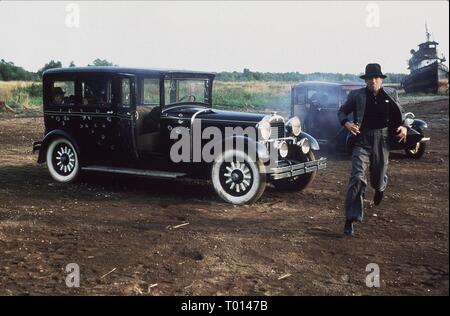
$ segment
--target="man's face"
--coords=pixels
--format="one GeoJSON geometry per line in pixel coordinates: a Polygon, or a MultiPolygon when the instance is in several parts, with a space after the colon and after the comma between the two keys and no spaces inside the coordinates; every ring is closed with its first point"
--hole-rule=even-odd
{"type": "Polygon", "coordinates": [[[63,95],[59,94],[58,94],[54,96],[54,103],[57,104],[62,104],[63,100],[63,95]]]}
{"type": "Polygon", "coordinates": [[[375,93],[377,93],[381,88],[383,80],[381,77],[374,77],[370,78],[367,78],[365,81],[367,86],[369,90],[375,93]]]}

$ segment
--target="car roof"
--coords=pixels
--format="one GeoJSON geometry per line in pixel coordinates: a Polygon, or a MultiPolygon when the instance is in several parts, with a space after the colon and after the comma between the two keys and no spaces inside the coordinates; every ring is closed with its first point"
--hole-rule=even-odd
{"type": "Polygon", "coordinates": [[[85,67],[76,67],[54,68],[46,70],[42,75],[55,74],[80,73],[122,73],[138,75],[146,75],[161,76],[173,74],[185,74],[204,75],[209,77],[213,77],[214,73],[198,71],[156,68],[137,68],[129,67],[107,66],[89,66],[85,67]]]}
{"type": "Polygon", "coordinates": [[[366,85],[362,82],[361,83],[355,82],[337,82],[319,81],[306,81],[297,84],[293,86],[295,87],[308,86],[315,86],[319,85],[326,86],[337,86],[335,87],[342,86],[360,86],[362,87],[366,85]]]}

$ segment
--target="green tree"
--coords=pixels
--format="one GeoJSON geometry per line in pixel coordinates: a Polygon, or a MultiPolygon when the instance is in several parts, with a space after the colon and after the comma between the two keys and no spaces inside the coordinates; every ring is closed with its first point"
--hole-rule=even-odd
{"type": "Polygon", "coordinates": [[[19,66],[15,66],[13,62],[4,61],[6,60],[2,59],[0,61],[0,80],[8,81],[11,80],[17,80],[34,81],[39,79],[36,73],[34,73],[27,71],[23,68],[19,66]]]}
{"type": "Polygon", "coordinates": [[[45,64],[44,67],[38,70],[38,74],[41,78],[43,73],[43,72],[49,69],[58,68],[62,68],[62,64],[61,61],[57,61],[51,60],[50,62],[45,64]]]}
{"type": "Polygon", "coordinates": [[[75,63],[73,62],[75,61],[71,61],[69,65],[69,67],[76,67],[75,63]]]}
{"type": "Polygon", "coordinates": [[[98,58],[93,61],[93,65],[88,64],[90,65],[87,66],[116,66],[118,65],[114,65],[111,61],[110,63],[109,61],[105,59],[100,59],[98,58]]]}

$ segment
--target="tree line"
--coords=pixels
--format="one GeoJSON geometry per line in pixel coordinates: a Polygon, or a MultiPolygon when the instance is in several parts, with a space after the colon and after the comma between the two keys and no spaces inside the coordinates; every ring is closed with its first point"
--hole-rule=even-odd
{"type": "MultiPolygon", "coordinates": [[[[282,73],[264,72],[254,72],[246,68],[241,72],[220,72],[216,74],[216,79],[223,81],[287,81],[294,82],[313,81],[354,82],[363,82],[363,80],[359,78],[360,74],[351,74],[315,72],[311,73],[289,72],[282,73]]],[[[386,73],[387,78],[383,81],[386,83],[400,83],[408,75],[400,73],[386,73]]]]}
{"type": "MultiPolygon", "coordinates": [[[[5,81],[39,81],[42,77],[43,72],[49,69],[56,68],[62,68],[63,66],[61,61],[56,61],[52,60],[46,64],[36,72],[31,72],[26,70],[22,67],[16,65],[12,62],[1,59],[0,62],[0,80],[5,81]]],[[[87,66],[117,66],[110,62],[105,59],[96,58],[92,64],[88,64],[87,66]]],[[[75,63],[72,60],[67,67],[76,67],[75,63]]]]}
{"type": "MultiPolygon", "coordinates": [[[[342,81],[351,82],[362,82],[358,75],[354,74],[331,73],[317,72],[311,73],[289,72],[280,73],[266,72],[255,72],[246,68],[241,72],[237,71],[229,72],[216,72],[216,79],[222,81],[288,81],[292,82],[315,81],[333,81],[338,82],[342,81]]],[[[30,72],[21,67],[16,65],[1,58],[0,63],[0,80],[9,81],[13,80],[34,81],[39,81],[42,77],[42,73],[46,70],[54,68],[59,68],[63,67],[61,61],[56,61],[52,60],[46,64],[36,72],[30,72]]],[[[406,74],[396,73],[387,73],[387,78],[383,81],[386,83],[401,83],[406,74]]],[[[105,59],[96,58],[92,63],[86,66],[118,66],[113,63],[105,59]]],[[[77,67],[72,60],[67,67],[77,67]]]]}

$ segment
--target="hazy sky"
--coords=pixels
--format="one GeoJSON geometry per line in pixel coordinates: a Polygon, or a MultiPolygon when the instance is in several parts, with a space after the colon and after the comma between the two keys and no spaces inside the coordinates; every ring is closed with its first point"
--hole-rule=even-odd
{"type": "Polygon", "coordinates": [[[445,1],[352,2],[250,1],[209,1],[133,2],[129,1],[69,2],[16,2],[0,0],[0,57],[35,72],[51,59],[61,60],[66,67],[72,59],[77,66],[84,66],[98,58],[107,59],[121,66],[171,68],[213,71],[241,71],[244,67],[256,71],[285,72],[291,71],[308,72],[332,72],[361,73],[367,62],[381,62],[384,72],[408,72],[406,61],[410,56],[409,51],[425,39],[425,21],[436,41],[440,42],[440,51],[449,59],[449,3],[445,1]]]}

